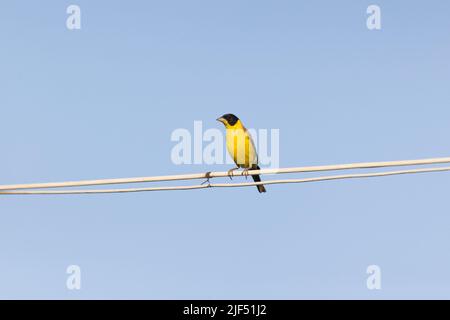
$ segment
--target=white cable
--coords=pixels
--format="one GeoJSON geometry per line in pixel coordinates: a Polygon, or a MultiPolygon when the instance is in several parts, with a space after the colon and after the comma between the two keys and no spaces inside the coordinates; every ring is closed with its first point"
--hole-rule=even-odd
{"type": "MultiPolygon", "coordinates": [[[[93,186],[119,184],[142,183],[151,182],[172,181],[185,180],[202,179],[222,177],[228,177],[228,172],[212,172],[206,173],[147,177],[130,178],[108,179],[96,180],[74,181],[65,182],[47,183],[22,184],[8,185],[0,185],[0,191],[15,190],[30,189],[59,188],[70,187],[93,186]]],[[[332,165],[317,166],[299,167],[271,169],[253,170],[248,171],[249,175],[256,174],[264,175],[269,174],[296,173],[315,172],[341,170],[360,169],[403,166],[424,165],[450,163],[450,156],[443,158],[438,158],[414,160],[391,161],[385,162],[369,162],[348,164],[332,165]]],[[[244,172],[233,172],[233,176],[242,176],[244,172]]]]}
{"type": "Polygon", "coordinates": [[[57,195],[80,194],[93,194],[116,193],[144,192],[153,191],[162,191],[185,190],[202,189],[218,187],[246,187],[260,185],[299,183],[316,182],[320,181],[337,180],[359,178],[377,177],[397,175],[450,171],[450,167],[440,167],[436,168],[428,168],[383,172],[371,173],[353,174],[317,177],[300,179],[270,180],[260,182],[230,183],[206,184],[187,186],[158,187],[140,188],[116,189],[94,190],[77,190],[37,191],[0,191],[0,195],[57,195]]]}

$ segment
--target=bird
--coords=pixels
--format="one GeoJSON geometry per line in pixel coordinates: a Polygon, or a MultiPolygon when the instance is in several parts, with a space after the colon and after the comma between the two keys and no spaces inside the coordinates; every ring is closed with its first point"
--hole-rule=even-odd
{"type": "MultiPolygon", "coordinates": [[[[247,129],[244,126],[239,118],[233,114],[225,114],[215,120],[222,122],[226,129],[226,144],[228,152],[233,159],[237,167],[228,171],[228,175],[232,180],[232,172],[240,168],[244,168],[244,175],[248,176],[248,170],[260,170],[258,163],[258,157],[253,140],[247,129]]],[[[260,193],[266,192],[264,185],[257,185],[257,188],[260,193]]],[[[261,182],[260,175],[252,175],[253,180],[256,182],[261,182]]]]}

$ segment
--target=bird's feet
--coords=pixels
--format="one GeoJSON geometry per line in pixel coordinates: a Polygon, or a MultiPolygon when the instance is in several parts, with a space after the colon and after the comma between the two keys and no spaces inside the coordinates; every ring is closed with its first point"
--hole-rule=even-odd
{"type": "Polygon", "coordinates": [[[243,176],[244,174],[246,181],[249,175],[248,171],[250,170],[247,168],[246,167],[243,171],[243,176]]]}
{"type": "Polygon", "coordinates": [[[238,169],[240,168],[238,167],[231,169],[228,171],[228,176],[232,181],[233,172],[238,169]]]}

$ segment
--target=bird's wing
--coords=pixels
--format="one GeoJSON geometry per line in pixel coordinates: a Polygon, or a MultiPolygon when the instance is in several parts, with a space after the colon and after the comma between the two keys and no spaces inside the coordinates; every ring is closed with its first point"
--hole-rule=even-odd
{"type": "Polygon", "coordinates": [[[246,134],[245,141],[245,147],[246,151],[249,150],[246,153],[246,164],[248,167],[252,167],[253,165],[258,164],[258,157],[254,143],[254,142],[249,132],[246,128],[244,128],[245,136],[246,134]]]}

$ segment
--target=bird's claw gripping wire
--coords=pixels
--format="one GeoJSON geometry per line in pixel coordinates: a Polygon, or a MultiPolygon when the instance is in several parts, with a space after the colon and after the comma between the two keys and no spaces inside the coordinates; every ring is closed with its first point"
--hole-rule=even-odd
{"type": "Polygon", "coordinates": [[[200,184],[202,185],[207,184],[208,187],[212,186],[211,185],[210,181],[211,177],[211,173],[213,172],[209,171],[211,172],[206,172],[205,174],[206,180],[200,184]]]}
{"type": "Polygon", "coordinates": [[[238,169],[240,168],[238,167],[228,170],[228,176],[230,179],[231,180],[232,180],[233,172],[238,169]]]}
{"type": "Polygon", "coordinates": [[[248,179],[249,173],[248,174],[249,170],[248,168],[247,168],[243,170],[243,176],[244,174],[246,181],[248,179]]]}

